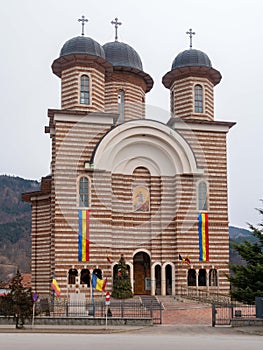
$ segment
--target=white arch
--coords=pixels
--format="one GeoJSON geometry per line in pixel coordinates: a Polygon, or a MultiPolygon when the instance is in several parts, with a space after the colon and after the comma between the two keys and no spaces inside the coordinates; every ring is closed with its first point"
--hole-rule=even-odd
{"type": "Polygon", "coordinates": [[[100,142],[94,156],[93,163],[95,169],[108,171],[112,173],[132,174],[136,167],[143,166],[149,169],[151,175],[158,176],[173,176],[176,174],[199,174],[203,172],[202,169],[198,169],[194,154],[190,146],[182,136],[177,132],[164,124],[150,120],[135,120],[119,125],[109,132],[100,142]]]}
{"type": "Polygon", "coordinates": [[[170,265],[172,270],[172,282],[171,280],[172,286],[172,295],[175,295],[175,266],[173,262],[169,261],[168,261],[164,263],[162,267],[162,285],[161,287],[162,291],[162,295],[166,295],[166,266],[170,265]]]}
{"type": "Polygon", "coordinates": [[[140,249],[136,249],[133,253],[133,259],[134,257],[137,253],[139,253],[143,252],[149,255],[149,256],[151,260],[151,252],[149,250],[142,248],[138,248],[140,249]]]}

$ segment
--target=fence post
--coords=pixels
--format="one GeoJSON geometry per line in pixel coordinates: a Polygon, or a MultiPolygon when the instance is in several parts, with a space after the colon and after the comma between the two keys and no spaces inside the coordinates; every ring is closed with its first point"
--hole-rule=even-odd
{"type": "Polygon", "coordinates": [[[216,308],[215,303],[212,303],[212,327],[215,327],[216,323],[216,308]]]}
{"type": "Polygon", "coordinates": [[[160,324],[162,324],[162,304],[160,301],[160,324]]]}
{"type": "Polygon", "coordinates": [[[124,318],[124,310],[123,301],[121,301],[121,318],[124,318]]]}
{"type": "Polygon", "coordinates": [[[66,301],[66,316],[67,318],[69,314],[68,301],[66,301]]]}

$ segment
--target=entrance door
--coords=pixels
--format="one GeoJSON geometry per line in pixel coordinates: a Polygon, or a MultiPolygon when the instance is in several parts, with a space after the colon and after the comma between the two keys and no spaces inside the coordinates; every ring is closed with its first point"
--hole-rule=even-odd
{"type": "Polygon", "coordinates": [[[134,294],[151,294],[151,290],[150,269],[150,260],[149,255],[143,252],[139,252],[141,253],[137,253],[134,257],[133,263],[134,267],[134,294]]]}

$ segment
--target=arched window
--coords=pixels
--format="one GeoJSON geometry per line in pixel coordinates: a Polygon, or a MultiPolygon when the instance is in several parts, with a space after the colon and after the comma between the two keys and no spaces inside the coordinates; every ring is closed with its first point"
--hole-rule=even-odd
{"type": "Polygon", "coordinates": [[[100,279],[102,279],[102,270],[98,268],[96,268],[93,270],[93,274],[95,275],[100,279]]]}
{"type": "Polygon", "coordinates": [[[199,270],[198,279],[198,286],[206,286],[206,271],[205,269],[201,269],[199,270]]]}
{"type": "Polygon", "coordinates": [[[76,284],[76,277],[78,276],[78,272],[76,268],[75,270],[74,266],[73,268],[69,269],[68,274],[68,284],[76,284]]]}
{"type": "Polygon", "coordinates": [[[118,93],[118,112],[119,114],[118,123],[123,123],[125,118],[124,117],[124,105],[125,95],[123,90],[119,90],[118,93]]]}
{"type": "Polygon", "coordinates": [[[82,284],[86,284],[88,288],[89,286],[90,288],[90,271],[86,268],[85,268],[81,270],[80,283],[82,284]]]}
{"type": "Polygon", "coordinates": [[[156,265],[155,268],[155,281],[156,285],[155,294],[157,295],[161,295],[161,267],[160,265],[156,265]]]}
{"type": "Polygon", "coordinates": [[[198,84],[199,85],[195,85],[194,90],[194,107],[195,113],[203,113],[203,88],[202,86],[198,84]]]}
{"type": "Polygon", "coordinates": [[[79,178],[78,198],[78,203],[79,207],[89,207],[89,179],[86,177],[84,176],[79,178]]]}
{"type": "Polygon", "coordinates": [[[172,90],[171,93],[171,98],[170,96],[171,100],[170,102],[171,104],[171,112],[173,118],[174,115],[174,109],[175,103],[174,94],[174,90],[172,90]]]}
{"type": "Polygon", "coordinates": [[[196,273],[195,269],[189,269],[188,272],[188,280],[187,282],[188,286],[196,286],[196,273]]]}
{"type": "Polygon", "coordinates": [[[172,269],[171,265],[166,265],[165,269],[166,281],[166,295],[171,295],[172,293],[172,269]]]}
{"type": "Polygon", "coordinates": [[[90,104],[90,80],[88,75],[82,75],[80,78],[80,104],[86,104],[86,105],[90,104]]]}
{"type": "Polygon", "coordinates": [[[206,182],[202,181],[198,183],[198,209],[199,211],[206,210],[208,209],[207,202],[207,186],[206,182]]]}
{"type": "Polygon", "coordinates": [[[217,270],[215,269],[210,269],[209,274],[209,286],[218,286],[217,270]]]}

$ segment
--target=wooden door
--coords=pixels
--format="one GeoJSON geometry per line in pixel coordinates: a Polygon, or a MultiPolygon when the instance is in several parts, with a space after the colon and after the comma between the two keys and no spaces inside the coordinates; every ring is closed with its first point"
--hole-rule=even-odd
{"type": "Polygon", "coordinates": [[[144,269],[143,265],[139,263],[135,263],[134,268],[134,282],[135,280],[134,287],[134,294],[145,294],[145,276],[144,269]]]}

